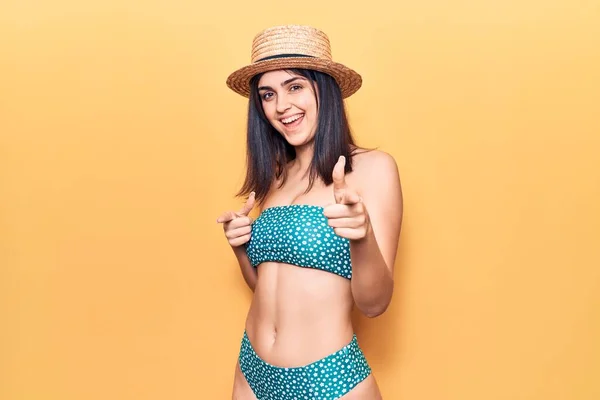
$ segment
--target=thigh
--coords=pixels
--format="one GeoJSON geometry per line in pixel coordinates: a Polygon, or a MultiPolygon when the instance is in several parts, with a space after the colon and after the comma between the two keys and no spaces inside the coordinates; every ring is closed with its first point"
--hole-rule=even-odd
{"type": "Polygon", "coordinates": [[[375,379],[371,373],[369,376],[357,385],[349,392],[345,395],[340,398],[340,400],[382,400],[382,397],[375,379]]]}
{"type": "Polygon", "coordinates": [[[257,400],[257,399],[244,376],[241,371],[238,363],[236,363],[234,378],[233,391],[232,400],[257,400]]]}

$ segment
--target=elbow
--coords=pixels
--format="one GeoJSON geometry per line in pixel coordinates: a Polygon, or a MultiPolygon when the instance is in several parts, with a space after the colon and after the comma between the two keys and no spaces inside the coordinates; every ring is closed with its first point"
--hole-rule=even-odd
{"type": "Polygon", "coordinates": [[[373,305],[369,307],[359,307],[359,308],[363,314],[364,315],[369,318],[375,318],[383,314],[387,309],[389,305],[389,301],[385,303],[376,305],[373,305]]]}
{"type": "Polygon", "coordinates": [[[383,314],[388,308],[391,302],[393,291],[393,280],[389,280],[384,290],[378,290],[378,295],[366,297],[360,296],[354,296],[356,306],[360,310],[362,314],[369,318],[374,318],[383,314]]]}

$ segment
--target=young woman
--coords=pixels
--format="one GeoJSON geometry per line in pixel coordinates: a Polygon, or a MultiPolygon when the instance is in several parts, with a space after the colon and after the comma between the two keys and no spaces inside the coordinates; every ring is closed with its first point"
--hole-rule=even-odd
{"type": "Polygon", "coordinates": [[[249,98],[247,145],[247,176],[239,195],[249,196],[241,210],[224,212],[218,219],[238,260],[243,277],[254,293],[247,319],[234,379],[233,400],[266,399],[381,399],[381,394],[354,333],[350,315],[353,305],[370,318],[380,315],[389,306],[393,289],[393,271],[402,220],[402,196],[399,176],[395,160],[385,152],[362,149],[354,143],[346,117],[343,99],[356,92],[363,83],[359,74],[331,59],[329,40],[323,32],[307,26],[280,26],[265,30],[255,37],[252,50],[252,63],[230,75],[226,84],[234,91],[249,98]],[[254,207],[259,207],[259,216],[254,222],[249,215],[254,207]]]}

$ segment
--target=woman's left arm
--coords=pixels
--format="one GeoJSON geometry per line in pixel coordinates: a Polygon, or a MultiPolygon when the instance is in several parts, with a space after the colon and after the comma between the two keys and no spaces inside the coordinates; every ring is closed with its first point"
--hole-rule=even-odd
{"type": "Polygon", "coordinates": [[[393,275],[403,214],[403,203],[401,185],[397,166],[395,161],[389,154],[378,151],[366,153],[360,163],[364,166],[354,174],[352,187],[346,184],[343,168],[343,159],[334,167],[334,193],[336,204],[327,208],[325,214],[338,235],[349,239],[352,264],[351,290],[357,307],[368,317],[375,317],[383,313],[391,302],[394,283],[393,275]]]}

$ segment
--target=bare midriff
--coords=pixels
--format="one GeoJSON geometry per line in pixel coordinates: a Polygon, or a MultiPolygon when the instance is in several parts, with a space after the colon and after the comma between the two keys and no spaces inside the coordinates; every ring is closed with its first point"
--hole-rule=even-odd
{"type": "Polygon", "coordinates": [[[352,340],[353,330],[351,319],[351,313],[353,301],[350,286],[350,280],[330,272],[275,262],[265,262],[257,267],[258,279],[254,292],[253,300],[246,321],[246,332],[256,353],[267,363],[280,367],[293,367],[302,366],[318,360],[342,348],[352,340]]]}

